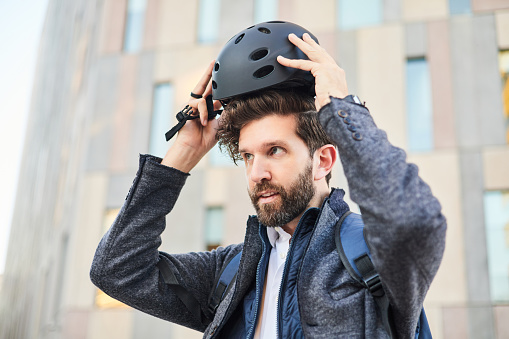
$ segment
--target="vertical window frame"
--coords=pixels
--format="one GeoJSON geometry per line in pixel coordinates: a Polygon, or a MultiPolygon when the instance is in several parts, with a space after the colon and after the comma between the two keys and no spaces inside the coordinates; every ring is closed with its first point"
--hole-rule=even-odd
{"type": "Polygon", "coordinates": [[[212,206],[207,206],[205,212],[204,237],[204,245],[207,250],[211,250],[216,248],[222,244],[224,237],[224,233],[225,215],[223,206],[214,205],[212,206]]]}
{"type": "Polygon", "coordinates": [[[159,82],[154,84],[153,88],[149,138],[148,143],[148,153],[163,158],[168,148],[168,144],[165,139],[164,135],[171,126],[172,115],[171,113],[174,106],[175,98],[175,87],[171,81],[167,81],[163,82],[159,82]],[[159,97],[165,93],[161,92],[164,88],[161,86],[168,86],[168,96],[166,105],[160,101],[166,99],[159,97]]]}
{"type": "Polygon", "coordinates": [[[486,244],[488,259],[488,267],[491,299],[494,304],[509,304],[509,284],[506,283],[509,278],[509,189],[502,189],[500,190],[490,190],[484,192],[485,229],[486,235],[486,244]],[[498,284],[500,277],[499,272],[505,268],[505,276],[502,275],[503,284],[498,284]],[[502,208],[497,210],[496,204],[500,201],[502,208]],[[502,223],[502,228],[497,229],[497,223],[502,223]],[[497,195],[501,196],[501,200],[497,200],[497,195]],[[503,260],[501,264],[499,260],[503,260]],[[505,226],[503,223],[505,219],[505,226]]]}
{"type": "Polygon", "coordinates": [[[143,42],[146,12],[147,4],[147,0],[127,0],[127,3],[125,15],[125,21],[123,42],[122,49],[125,53],[136,53],[142,50],[143,42]],[[139,20],[135,25],[132,20],[134,13],[139,15],[139,20]],[[141,13],[135,13],[134,8],[141,5],[141,13]],[[137,33],[137,39],[133,39],[133,32],[137,33]]]}
{"type": "Polygon", "coordinates": [[[425,56],[421,57],[416,57],[408,58],[406,62],[406,114],[407,120],[406,124],[407,138],[407,147],[410,152],[429,152],[434,150],[433,107],[433,102],[431,86],[431,77],[429,64],[425,56]],[[416,83],[416,78],[419,78],[416,83]]]}

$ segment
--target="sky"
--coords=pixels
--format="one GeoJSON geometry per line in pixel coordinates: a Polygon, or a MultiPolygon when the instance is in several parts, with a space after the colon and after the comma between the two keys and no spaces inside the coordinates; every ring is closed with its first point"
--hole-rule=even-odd
{"type": "Polygon", "coordinates": [[[27,116],[29,108],[38,50],[39,42],[45,18],[48,0],[0,0],[0,155],[0,275],[4,272],[8,240],[14,206],[18,177],[26,126],[27,116]]]}

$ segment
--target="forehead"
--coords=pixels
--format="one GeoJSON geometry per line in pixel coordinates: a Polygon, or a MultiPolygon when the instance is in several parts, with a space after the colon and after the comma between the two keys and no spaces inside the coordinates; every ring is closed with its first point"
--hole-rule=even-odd
{"type": "Polygon", "coordinates": [[[274,141],[283,141],[289,144],[293,144],[299,141],[304,144],[296,132],[297,123],[294,115],[287,115],[283,116],[277,115],[268,115],[267,117],[252,121],[247,124],[240,130],[239,141],[239,150],[243,151],[246,149],[255,147],[264,144],[269,144],[274,141]]]}

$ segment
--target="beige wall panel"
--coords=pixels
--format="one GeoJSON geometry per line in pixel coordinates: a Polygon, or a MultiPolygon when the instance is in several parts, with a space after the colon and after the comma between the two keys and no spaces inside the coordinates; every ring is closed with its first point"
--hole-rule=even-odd
{"type": "Polygon", "coordinates": [[[226,190],[229,183],[229,179],[227,176],[227,172],[222,168],[210,168],[205,171],[205,185],[204,202],[206,206],[223,206],[228,202],[226,190]]]}
{"type": "Polygon", "coordinates": [[[499,49],[509,49],[509,11],[506,11],[495,14],[496,21],[497,41],[499,49]]]}
{"type": "Polygon", "coordinates": [[[506,0],[473,0],[471,1],[472,11],[476,12],[489,11],[490,11],[502,9],[508,9],[509,7],[509,2],[506,0]]]}
{"type": "Polygon", "coordinates": [[[434,339],[450,339],[443,335],[443,315],[441,307],[435,307],[428,305],[425,301],[424,306],[426,315],[430,328],[432,334],[434,339]]]}
{"type": "Polygon", "coordinates": [[[397,146],[405,148],[406,144],[406,128],[404,86],[405,81],[404,70],[404,50],[403,45],[404,39],[402,25],[388,25],[380,27],[359,30],[357,35],[358,57],[357,71],[358,77],[358,95],[366,104],[379,127],[387,132],[390,141],[397,146]]]}
{"type": "Polygon", "coordinates": [[[179,325],[173,324],[172,329],[172,334],[171,338],[177,338],[194,339],[198,339],[203,338],[203,333],[184,327],[179,325]]]}
{"type": "Polygon", "coordinates": [[[324,31],[334,31],[335,27],[335,19],[336,9],[335,5],[336,1],[332,0],[316,0],[312,2],[308,0],[296,0],[291,3],[294,9],[293,12],[293,22],[307,29],[316,35],[324,31]]]}
{"type": "Polygon", "coordinates": [[[434,145],[437,149],[454,147],[456,143],[455,128],[452,86],[451,65],[451,61],[449,45],[449,30],[447,21],[435,21],[428,24],[428,50],[427,54],[429,65],[432,86],[433,110],[434,145]]]}
{"type": "Polygon", "coordinates": [[[247,183],[243,164],[238,167],[234,167],[226,169],[225,170],[228,179],[227,190],[227,203],[225,212],[226,214],[226,224],[224,236],[224,243],[225,245],[243,242],[246,228],[246,222],[249,215],[255,214],[255,211],[248,196],[247,189],[247,183]]]}
{"type": "Polygon", "coordinates": [[[113,128],[112,149],[109,168],[114,172],[120,172],[128,168],[130,156],[129,151],[130,139],[132,136],[132,126],[136,95],[136,90],[137,72],[139,61],[136,55],[127,54],[123,56],[121,60],[119,85],[118,94],[118,100],[113,119],[113,128]]]}
{"type": "Polygon", "coordinates": [[[188,87],[185,100],[187,101],[189,93],[192,90],[203,74],[209,63],[216,58],[220,50],[221,46],[198,46],[194,47],[177,49],[161,49],[157,51],[155,57],[154,76],[155,82],[164,82],[170,80],[174,80],[174,85],[188,87]],[[176,78],[180,82],[175,82],[176,78]]]}
{"type": "Polygon", "coordinates": [[[164,2],[164,0],[147,0],[146,9],[144,28],[143,37],[143,49],[153,49],[157,44],[159,32],[158,30],[161,5],[161,2],[164,2]]]}
{"type": "Polygon", "coordinates": [[[127,0],[111,0],[103,2],[104,6],[103,9],[101,25],[101,32],[99,40],[99,47],[100,54],[116,53],[121,51],[123,47],[123,41],[127,4],[127,0]]]}
{"type": "Polygon", "coordinates": [[[447,18],[448,14],[448,0],[429,0],[425,1],[415,0],[402,0],[402,8],[403,20],[408,21],[420,21],[434,19],[442,19],[447,18]]]}
{"type": "Polygon", "coordinates": [[[448,226],[446,238],[446,247],[442,263],[425,300],[433,306],[438,304],[442,305],[463,303],[466,299],[466,292],[465,267],[461,207],[461,195],[459,163],[458,155],[451,151],[443,151],[432,154],[410,156],[409,161],[418,165],[421,178],[431,187],[433,193],[442,204],[442,211],[446,218],[448,226]]]}
{"type": "Polygon", "coordinates": [[[126,339],[132,337],[132,326],[133,310],[129,309],[114,309],[110,310],[99,310],[91,314],[90,319],[90,325],[88,331],[87,339],[126,339]]]}
{"type": "Polygon", "coordinates": [[[341,59],[340,61],[337,54],[338,49],[337,48],[338,37],[336,36],[338,35],[333,32],[326,32],[322,33],[319,33],[315,34],[320,44],[336,61],[336,62],[340,63],[341,59]]]}
{"type": "Polygon", "coordinates": [[[483,153],[484,175],[484,179],[485,189],[490,190],[505,189],[509,189],[509,146],[505,146],[503,147],[495,147],[486,149],[483,153]]]}
{"type": "Polygon", "coordinates": [[[198,12],[197,0],[177,1],[179,0],[166,0],[160,2],[160,6],[158,22],[157,43],[158,48],[182,44],[191,44],[195,43],[198,12]]]}
{"type": "Polygon", "coordinates": [[[509,306],[505,305],[503,306],[498,306],[494,307],[495,321],[495,327],[497,338],[509,338],[509,306]]]}
{"type": "Polygon", "coordinates": [[[293,4],[293,0],[279,0],[279,12],[278,19],[297,23],[295,19],[295,8],[293,4]]]}
{"type": "Polygon", "coordinates": [[[468,333],[468,309],[463,307],[447,307],[443,309],[443,333],[445,339],[462,339],[469,338],[468,333]]]}
{"type": "Polygon", "coordinates": [[[71,339],[86,339],[88,330],[89,323],[90,311],[72,310],[65,313],[63,317],[62,326],[62,338],[71,339]]]}
{"type": "Polygon", "coordinates": [[[89,308],[93,305],[96,288],[91,282],[89,276],[89,272],[95,251],[104,232],[103,227],[103,220],[105,213],[105,208],[108,183],[108,176],[104,173],[93,173],[84,176],[80,190],[81,192],[76,206],[81,206],[77,211],[74,228],[69,241],[69,256],[65,271],[65,283],[62,301],[64,308],[89,308]]]}

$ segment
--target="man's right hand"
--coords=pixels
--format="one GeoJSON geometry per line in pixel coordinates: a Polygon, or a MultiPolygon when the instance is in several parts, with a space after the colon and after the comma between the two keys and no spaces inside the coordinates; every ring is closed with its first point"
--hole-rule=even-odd
{"type": "MultiPolygon", "coordinates": [[[[187,121],[179,132],[175,141],[166,154],[161,163],[164,165],[172,167],[184,172],[188,173],[216,143],[215,137],[219,122],[218,119],[208,120],[208,113],[205,98],[212,93],[211,80],[212,72],[215,62],[213,60],[209,65],[206,71],[192,92],[203,97],[199,99],[191,97],[187,104],[193,109],[193,115],[199,114],[200,118],[187,121]]],[[[221,105],[220,101],[214,101],[214,110],[220,109],[221,105]]]]}

